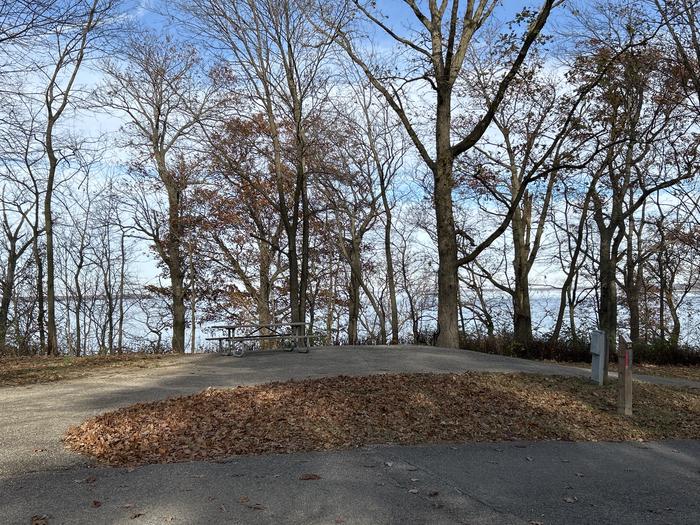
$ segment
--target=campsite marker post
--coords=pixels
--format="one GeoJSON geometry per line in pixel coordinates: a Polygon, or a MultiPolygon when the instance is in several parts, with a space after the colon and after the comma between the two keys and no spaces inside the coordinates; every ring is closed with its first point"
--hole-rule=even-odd
{"type": "Polygon", "coordinates": [[[632,416],[632,375],[633,353],[631,345],[624,336],[620,335],[618,339],[618,413],[628,416],[632,416]]]}

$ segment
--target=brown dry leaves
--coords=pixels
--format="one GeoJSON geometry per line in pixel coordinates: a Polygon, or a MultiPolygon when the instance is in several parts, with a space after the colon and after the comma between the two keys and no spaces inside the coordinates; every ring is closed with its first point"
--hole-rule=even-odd
{"type": "MultiPolygon", "coordinates": [[[[658,365],[643,363],[634,363],[633,372],[636,375],[650,375],[664,377],[686,379],[700,382],[700,366],[694,365],[658,365]]],[[[588,369],[592,368],[590,362],[572,362],[548,360],[543,361],[558,364],[565,366],[588,369]]],[[[616,363],[610,363],[611,370],[616,370],[616,363]]]]}
{"type": "Polygon", "coordinates": [[[700,366],[696,366],[690,365],[686,366],[678,365],[664,365],[642,364],[638,364],[634,363],[634,373],[658,376],[667,377],[671,377],[700,381],[700,366]]]}
{"type": "Polygon", "coordinates": [[[148,368],[172,364],[186,356],[171,354],[164,355],[156,354],[130,353],[120,355],[73,357],[50,357],[38,356],[14,358],[6,357],[0,357],[0,386],[15,386],[71,379],[122,368],[148,368]]]}
{"type": "Polygon", "coordinates": [[[645,440],[671,438],[700,438],[700,392],[646,384],[635,383],[635,417],[626,419],[616,414],[616,384],[601,388],[577,378],[549,377],[521,374],[462,373],[458,374],[407,374],[325,378],[250,386],[221,390],[210,389],[194,395],[134,405],[95,417],[68,431],[64,440],[68,447],[113,465],[129,465],[223,458],[243,454],[277,453],[348,448],[368,444],[524,440],[645,440]]]}

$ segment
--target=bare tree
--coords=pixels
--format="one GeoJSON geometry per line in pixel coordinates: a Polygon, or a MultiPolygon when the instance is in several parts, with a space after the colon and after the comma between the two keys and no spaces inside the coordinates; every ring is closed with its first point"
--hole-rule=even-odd
{"type": "Polygon", "coordinates": [[[399,344],[399,318],[397,300],[397,291],[392,244],[393,218],[393,206],[392,189],[398,174],[404,166],[404,158],[407,152],[407,145],[403,131],[399,123],[392,119],[389,108],[381,104],[381,100],[373,87],[362,82],[356,82],[356,93],[363,118],[359,125],[364,136],[363,143],[368,150],[376,172],[379,194],[381,198],[384,233],[383,240],[386,265],[386,279],[388,290],[391,327],[391,344],[399,344]]]}
{"type": "Polygon", "coordinates": [[[214,117],[220,107],[219,84],[206,78],[201,71],[197,54],[192,47],[146,32],[138,32],[126,40],[121,48],[121,61],[111,60],[103,64],[107,84],[98,92],[98,100],[107,107],[126,115],[128,122],[124,131],[127,141],[139,157],[132,172],[139,174],[144,184],[151,184],[151,190],[165,193],[167,204],[162,216],[155,212],[149,202],[150,197],[142,193],[135,218],[135,228],[153,244],[159,258],[167,268],[172,303],[173,321],[172,349],[176,352],[185,352],[185,285],[186,260],[185,239],[187,227],[185,196],[189,188],[196,183],[196,173],[187,165],[188,147],[195,132],[214,117]]]}
{"type": "Polygon", "coordinates": [[[54,232],[54,220],[52,208],[59,169],[68,156],[64,149],[70,149],[70,144],[61,144],[59,125],[74,98],[79,73],[92,44],[100,35],[101,29],[109,23],[116,8],[116,0],[83,0],[66,6],[66,16],[62,17],[46,38],[45,47],[42,54],[49,57],[48,66],[37,60],[36,67],[42,71],[46,78],[45,87],[42,94],[43,100],[45,123],[41,139],[47,162],[43,208],[43,214],[46,244],[47,354],[58,355],[58,346],[56,322],[56,302],[54,232]]]}
{"type": "Polygon", "coordinates": [[[0,0],[0,79],[5,75],[25,70],[19,54],[26,51],[31,46],[32,40],[53,30],[66,14],[61,8],[61,3],[50,0],[0,0]]]}
{"type": "Polygon", "coordinates": [[[294,0],[198,0],[177,3],[184,15],[176,15],[181,22],[206,38],[228,63],[240,80],[242,89],[248,99],[266,119],[276,183],[277,206],[287,239],[286,246],[288,264],[291,322],[305,321],[309,270],[310,209],[308,195],[308,158],[310,146],[307,135],[309,124],[315,118],[323,101],[324,66],[330,47],[328,39],[314,29],[308,18],[308,3],[294,0]]]}
{"type": "Polygon", "coordinates": [[[599,325],[607,334],[611,351],[616,349],[618,320],[617,291],[617,266],[620,255],[620,247],[628,229],[628,223],[650,195],[695,175],[696,171],[692,160],[697,153],[697,145],[693,146],[687,131],[691,124],[679,105],[682,100],[678,79],[663,68],[659,61],[660,51],[651,44],[643,48],[630,47],[631,42],[647,39],[637,11],[626,6],[613,11],[608,7],[603,19],[609,24],[607,31],[611,38],[600,45],[591,58],[583,60],[595,68],[601,58],[617,53],[617,58],[597,93],[599,104],[590,113],[595,126],[601,126],[608,134],[608,143],[613,145],[599,159],[600,178],[593,178],[591,183],[594,188],[591,194],[592,217],[598,229],[598,256],[600,291],[599,325]]]}
{"type": "Polygon", "coordinates": [[[375,178],[374,161],[369,153],[363,150],[353,138],[351,133],[338,133],[336,128],[334,145],[333,149],[338,155],[321,183],[321,192],[324,204],[332,214],[323,221],[328,229],[329,238],[333,239],[341,257],[349,267],[350,275],[349,283],[348,340],[350,344],[359,344],[358,325],[361,312],[361,292],[362,290],[379,318],[379,340],[384,345],[386,341],[386,328],[383,310],[368,285],[365,277],[366,271],[362,255],[366,235],[374,226],[379,218],[381,197],[375,178]]]}
{"type": "MultiPolygon", "coordinates": [[[[569,114],[581,102],[577,97],[563,96],[559,86],[565,80],[544,74],[542,60],[533,52],[531,61],[522,67],[512,85],[512,92],[504,98],[493,119],[494,132],[487,137],[457,164],[456,169],[461,178],[458,188],[462,194],[479,203],[484,216],[496,216],[497,223],[512,210],[510,225],[513,257],[512,262],[512,281],[505,283],[483,267],[479,260],[475,260],[470,272],[480,271],[491,284],[511,297],[513,308],[513,329],[515,341],[528,347],[533,337],[533,325],[530,298],[530,282],[529,277],[543,243],[546,223],[560,173],[575,161],[580,166],[586,160],[577,158],[575,152],[580,149],[586,138],[572,140],[569,114]]],[[[493,93],[492,78],[494,68],[476,64],[475,94],[489,102],[493,93]]],[[[484,229],[468,224],[475,219],[466,211],[467,224],[458,230],[458,234],[474,246],[477,233],[467,233],[468,226],[472,230],[484,229]]]]}
{"type": "Polygon", "coordinates": [[[459,261],[454,217],[452,192],[454,187],[453,168],[454,160],[474,146],[484,134],[530,49],[542,30],[556,1],[546,0],[536,14],[523,18],[527,27],[511,63],[507,66],[490,103],[468,132],[464,133],[456,143],[452,143],[454,91],[463,69],[466,57],[479,29],[490,19],[498,3],[493,0],[471,1],[462,6],[458,0],[451,2],[430,2],[426,9],[413,0],[403,0],[409,16],[414,17],[417,27],[413,34],[403,35],[377,10],[375,2],[352,1],[344,4],[339,13],[336,4],[323,3],[319,9],[327,30],[366,75],[370,82],[384,97],[388,105],[395,111],[424,162],[433,175],[433,186],[439,260],[438,277],[438,346],[458,347],[458,266],[472,260],[491,243],[491,239],[474,249],[467,259],[459,261]],[[403,66],[403,73],[387,73],[373,66],[370,58],[364,56],[353,39],[353,26],[357,14],[396,42],[401,51],[408,54],[403,64],[395,64],[395,69],[403,66]],[[434,139],[432,146],[422,136],[409,110],[417,110],[406,88],[421,80],[433,91],[434,139]],[[353,12],[349,17],[343,11],[351,8],[353,12]]]}
{"type": "Polygon", "coordinates": [[[27,203],[19,196],[8,196],[3,187],[0,203],[2,207],[2,226],[6,248],[3,273],[1,283],[0,316],[0,354],[8,353],[6,346],[8,327],[8,322],[12,300],[16,284],[16,276],[20,260],[25,252],[33,243],[32,231],[27,231],[27,226],[30,222],[31,202],[27,203]]]}

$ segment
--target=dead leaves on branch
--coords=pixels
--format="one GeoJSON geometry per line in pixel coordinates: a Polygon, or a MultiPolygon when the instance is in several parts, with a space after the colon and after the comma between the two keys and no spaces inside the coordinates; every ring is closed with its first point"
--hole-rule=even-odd
{"type": "Polygon", "coordinates": [[[580,379],[519,374],[470,373],[457,374],[406,374],[324,378],[223,389],[208,389],[195,395],[133,405],[95,417],[68,431],[64,440],[68,447],[113,465],[123,465],[221,459],[236,455],[343,449],[369,444],[525,440],[617,441],[674,438],[700,438],[700,392],[639,383],[635,383],[635,417],[623,418],[616,414],[616,384],[601,388],[580,379]]]}

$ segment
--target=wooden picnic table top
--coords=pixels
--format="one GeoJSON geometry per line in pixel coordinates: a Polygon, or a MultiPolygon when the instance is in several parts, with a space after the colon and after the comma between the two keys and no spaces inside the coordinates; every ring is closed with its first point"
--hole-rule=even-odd
{"type": "Polygon", "coordinates": [[[280,323],[258,324],[227,325],[218,325],[210,327],[213,329],[227,329],[227,330],[243,328],[269,328],[285,326],[305,326],[309,324],[305,322],[284,322],[280,323]]]}
{"type": "Polygon", "coordinates": [[[208,340],[221,340],[234,342],[243,341],[261,340],[300,339],[310,339],[317,336],[307,335],[281,334],[266,335],[254,334],[255,335],[243,336],[221,337],[215,337],[205,338],[208,340]]]}

